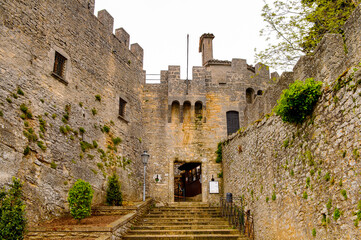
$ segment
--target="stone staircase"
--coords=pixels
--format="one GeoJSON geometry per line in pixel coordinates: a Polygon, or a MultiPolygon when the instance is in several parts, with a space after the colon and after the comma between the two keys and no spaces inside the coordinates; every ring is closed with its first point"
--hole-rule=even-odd
{"type": "Polygon", "coordinates": [[[211,207],[207,204],[203,203],[175,203],[169,206],[161,207],[156,207],[150,210],[149,214],[147,215],[134,226],[123,238],[125,240],[143,240],[148,239],[171,240],[177,239],[181,240],[186,239],[208,240],[212,239],[223,240],[248,240],[237,229],[233,229],[228,223],[227,220],[220,216],[220,209],[216,207],[211,207]]]}

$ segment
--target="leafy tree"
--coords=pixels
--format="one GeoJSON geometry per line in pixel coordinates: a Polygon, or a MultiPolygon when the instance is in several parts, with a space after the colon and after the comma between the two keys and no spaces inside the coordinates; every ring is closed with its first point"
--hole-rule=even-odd
{"type": "Polygon", "coordinates": [[[267,24],[265,28],[261,30],[260,35],[265,36],[267,41],[273,42],[268,44],[267,48],[262,51],[256,51],[256,60],[260,61],[270,66],[284,70],[294,65],[301,55],[310,54],[321,40],[325,33],[338,33],[343,34],[342,27],[353,10],[361,0],[277,0],[270,4],[263,0],[265,5],[262,10],[262,15],[263,19],[267,24]]]}
{"type": "Polygon", "coordinates": [[[68,200],[70,208],[70,212],[73,217],[74,218],[79,220],[80,221],[84,218],[91,215],[91,204],[93,196],[93,191],[91,185],[87,182],[83,181],[82,179],[78,179],[70,190],[68,196],[68,200]]]}
{"type": "Polygon", "coordinates": [[[115,206],[121,206],[122,204],[122,194],[120,188],[120,183],[117,175],[115,174],[117,173],[113,173],[113,174],[110,178],[109,176],[108,185],[106,196],[106,202],[108,205],[115,206]]]}
{"type": "Polygon", "coordinates": [[[322,82],[318,81],[315,81],[311,78],[305,80],[305,82],[297,80],[289,85],[289,89],[285,89],[282,93],[277,105],[275,109],[276,114],[280,116],[284,122],[297,123],[301,123],[305,120],[307,116],[311,114],[316,103],[318,99],[321,95],[321,90],[322,82]]]}
{"type": "Polygon", "coordinates": [[[22,191],[22,184],[20,180],[16,178],[12,178],[12,183],[9,190],[4,189],[0,190],[0,239],[19,240],[24,238],[23,236],[25,232],[26,227],[25,206],[22,199],[23,196],[22,191]]]}

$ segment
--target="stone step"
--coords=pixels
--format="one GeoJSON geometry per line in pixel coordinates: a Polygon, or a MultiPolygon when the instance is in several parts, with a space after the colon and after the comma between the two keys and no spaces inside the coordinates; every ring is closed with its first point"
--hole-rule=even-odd
{"type": "Polygon", "coordinates": [[[171,218],[175,217],[184,218],[208,218],[221,217],[221,214],[217,213],[210,214],[208,213],[197,213],[193,214],[183,213],[177,213],[159,214],[155,214],[151,213],[147,215],[146,214],[146,218],[171,218]]]}
{"type": "Polygon", "coordinates": [[[208,220],[196,219],[198,220],[191,219],[186,221],[182,220],[177,220],[171,219],[173,220],[167,220],[149,219],[145,219],[138,222],[141,223],[143,225],[148,226],[153,225],[157,225],[161,226],[166,225],[171,225],[175,226],[180,225],[197,225],[195,224],[202,225],[222,225],[227,224],[229,223],[225,220],[221,219],[213,219],[211,222],[208,218],[208,220]]]}
{"type": "Polygon", "coordinates": [[[223,224],[213,225],[214,223],[210,224],[192,224],[184,225],[186,224],[172,225],[158,225],[160,224],[155,225],[149,224],[151,225],[146,225],[144,224],[140,226],[133,227],[134,230],[148,230],[146,229],[153,230],[167,230],[176,229],[174,230],[183,229],[231,229],[231,227],[227,224],[223,224]]]}
{"type": "Polygon", "coordinates": [[[142,222],[147,223],[153,222],[160,223],[170,222],[171,223],[203,223],[201,224],[207,223],[211,224],[213,222],[220,222],[227,223],[227,221],[225,219],[221,218],[211,218],[207,217],[201,218],[190,218],[172,217],[168,217],[166,218],[144,218],[142,222]]]}
{"type": "Polygon", "coordinates": [[[189,235],[185,236],[175,235],[165,235],[167,236],[161,235],[128,235],[124,237],[123,236],[123,240],[146,240],[144,239],[151,240],[247,240],[247,238],[243,237],[238,234],[230,235],[215,235],[209,234],[211,235],[189,235]]]}
{"type": "Polygon", "coordinates": [[[132,230],[128,232],[128,235],[205,235],[226,235],[239,234],[239,231],[235,229],[187,229],[183,229],[175,230],[177,229],[172,229],[170,230],[132,230]]]}

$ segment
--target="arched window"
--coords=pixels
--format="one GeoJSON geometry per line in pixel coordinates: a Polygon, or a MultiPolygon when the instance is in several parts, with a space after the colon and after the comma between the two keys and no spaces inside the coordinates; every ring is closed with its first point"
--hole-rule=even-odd
{"type": "Polygon", "coordinates": [[[238,131],[240,127],[239,126],[239,112],[237,111],[229,111],[226,113],[227,123],[227,134],[229,135],[234,133],[238,131]]]}
{"type": "Polygon", "coordinates": [[[171,107],[171,122],[174,123],[179,123],[180,117],[179,118],[180,114],[180,105],[178,101],[173,101],[171,107]]]}
{"type": "Polygon", "coordinates": [[[198,101],[195,103],[195,117],[200,119],[202,118],[202,114],[203,110],[202,102],[198,101]]]}
{"type": "Polygon", "coordinates": [[[263,91],[262,90],[258,90],[257,93],[257,95],[263,95],[263,91]]]}
{"type": "Polygon", "coordinates": [[[246,91],[246,102],[248,103],[252,103],[254,98],[255,93],[254,89],[250,88],[247,88],[246,91]]]}
{"type": "Polygon", "coordinates": [[[184,123],[188,123],[191,122],[191,103],[189,101],[185,101],[187,102],[184,102],[183,107],[183,121],[184,123]]]}

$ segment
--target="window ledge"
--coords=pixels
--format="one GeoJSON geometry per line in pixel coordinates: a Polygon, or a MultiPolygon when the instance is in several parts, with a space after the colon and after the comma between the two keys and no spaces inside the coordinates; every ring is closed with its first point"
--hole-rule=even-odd
{"type": "Polygon", "coordinates": [[[67,85],[69,84],[68,81],[65,80],[65,79],[54,72],[52,72],[51,75],[58,80],[64,84],[67,85]]]}
{"type": "Polygon", "coordinates": [[[129,123],[129,120],[128,120],[124,117],[120,115],[118,115],[118,119],[119,119],[125,122],[125,123],[129,123]]]}

